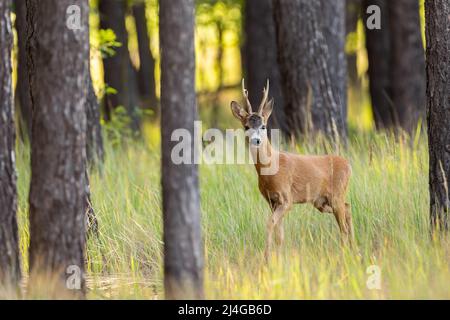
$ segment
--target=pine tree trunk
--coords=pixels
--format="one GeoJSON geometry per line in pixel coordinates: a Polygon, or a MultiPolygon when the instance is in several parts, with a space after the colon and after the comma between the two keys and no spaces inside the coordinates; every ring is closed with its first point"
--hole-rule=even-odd
{"type": "MultiPolygon", "coordinates": [[[[420,118],[424,118],[425,102],[425,66],[424,53],[420,29],[419,5],[418,1],[404,0],[389,1],[383,0],[366,0],[364,10],[370,5],[378,5],[381,10],[381,29],[366,30],[366,40],[368,53],[370,89],[375,123],[378,129],[394,129],[397,133],[400,128],[409,134],[413,134],[416,128],[420,118]]],[[[366,20],[368,16],[366,12],[366,20]]]]}
{"type": "Polygon", "coordinates": [[[99,103],[93,87],[91,76],[89,73],[88,84],[88,90],[86,104],[86,147],[87,163],[85,175],[86,177],[86,226],[87,234],[98,236],[98,222],[92,205],[88,169],[89,165],[94,166],[104,163],[104,153],[102,133],[100,121],[99,103]]]}
{"type": "Polygon", "coordinates": [[[425,118],[426,92],[425,56],[420,26],[419,5],[419,1],[411,0],[396,0],[388,2],[389,10],[389,20],[391,40],[391,75],[392,103],[396,111],[396,116],[398,120],[398,126],[408,133],[413,134],[417,127],[419,120],[425,118]]]}
{"type": "Polygon", "coordinates": [[[86,148],[87,159],[89,164],[102,163],[104,159],[104,153],[102,133],[100,121],[100,113],[98,100],[94,90],[91,78],[89,74],[88,85],[88,91],[86,107],[87,126],[87,130],[86,139],[87,139],[86,148]]]}
{"type": "Polygon", "coordinates": [[[211,117],[211,124],[212,128],[217,128],[219,124],[219,112],[221,107],[220,100],[221,89],[223,85],[224,71],[223,63],[224,49],[224,34],[225,28],[224,23],[218,18],[215,22],[216,35],[217,43],[217,48],[215,58],[215,70],[217,75],[218,83],[218,88],[214,94],[211,104],[212,108],[211,117]]]}
{"type": "Polygon", "coordinates": [[[364,0],[363,11],[364,22],[366,22],[369,16],[366,12],[367,8],[373,4],[379,6],[381,15],[381,29],[375,29],[371,30],[367,28],[367,23],[363,23],[366,27],[366,43],[369,65],[368,73],[369,79],[369,87],[372,104],[372,109],[375,123],[377,130],[385,129],[389,130],[395,128],[394,111],[391,98],[392,92],[390,75],[391,61],[391,37],[389,23],[389,18],[387,0],[364,0]]]}
{"type": "Polygon", "coordinates": [[[269,127],[280,129],[286,133],[287,129],[286,121],[285,117],[280,75],[277,58],[277,47],[272,0],[247,0],[245,7],[245,36],[244,63],[246,74],[246,86],[249,91],[249,98],[253,107],[257,108],[262,98],[262,90],[266,84],[266,80],[270,79],[270,96],[273,97],[275,104],[273,114],[269,121],[269,127]]]}
{"type": "Polygon", "coordinates": [[[17,35],[18,46],[17,77],[18,77],[15,95],[15,100],[18,105],[20,114],[20,133],[23,140],[26,136],[29,140],[31,131],[31,104],[27,65],[26,46],[26,0],[15,0],[15,7],[16,17],[15,24],[17,35]]]}
{"type": "Polygon", "coordinates": [[[100,26],[101,29],[109,29],[113,30],[116,36],[116,40],[121,43],[120,47],[115,48],[115,55],[103,58],[104,76],[105,84],[115,89],[118,93],[106,95],[104,103],[105,120],[109,121],[115,108],[122,105],[127,111],[131,120],[131,128],[136,131],[139,129],[139,120],[136,114],[136,106],[137,101],[136,94],[136,80],[129,54],[128,45],[128,35],[125,23],[125,17],[127,6],[127,1],[107,0],[99,0],[100,26]]]}
{"type": "Polygon", "coordinates": [[[427,47],[426,51],[427,95],[427,108],[430,167],[429,177],[431,224],[433,229],[446,230],[450,229],[450,193],[449,189],[450,181],[450,62],[450,3],[446,0],[425,0],[425,6],[427,47]]]}
{"type": "Polygon", "coordinates": [[[328,48],[328,54],[329,62],[328,62],[332,88],[336,103],[339,105],[341,113],[340,117],[342,122],[341,125],[341,135],[347,132],[347,61],[345,52],[346,38],[346,0],[335,0],[331,1],[325,0],[321,0],[321,8],[323,23],[324,34],[328,48]]]}
{"type": "MultiPolygon", "coordinates": [[[[361,0],[346,0],[346,19],[345,17],[346,24],[346,36],[352,33],[357,33],[357,26],[361,11],[361,0]]],[[[347,52],[347,70],[349,82],[349,86],[355,87],[356,91],[360,90],[360,82],[358,77],[357,62],[357,52],[347,52]]]]}
{"type": "Polygon", "coordinates": [[[30,240],[29,259],[31,282],[42,276],[54,276],[58,282],[49,282],[50,292],[69,292],[67,289],[78,289],[70,292],[78,296],[84,296],[85,287],[84,274],[85,246],[86,170],[86,108],[89,73],[89,30],[88,25],[89,7],[88,0],[27,0],[28,62],[33,110],[31,165],[30,208],[30,240]],[[80,7],[82,29],[70,30],[66,25],[66,10],[72,4],[80,7]],[[76,287],[68,287],[69,270],[76,270],[75,275],[79,279],[73,283],[76,287]]]}
{"type": "Polygon", "coordinates": [[[19,258],[20,254],[18,240],[18,230],[16,213],[17,209],[16,172],[15,163],[15,137],[14,114],[12,87],[12,74],[11,57],[13,41],[13,36],[11,22],[11,0],[0,1],[0,113],[0,287],[18,286],[19,281],[21,277],[20,260],[19,258]]]}
{"type": "Polygon", "coordinates": [[[194,298],[203,298],[203,252],[201,236],[200,215],[200,203],[198,185],[198,170],[196,164],[175,164],[171,158],[172,149],[177,143],[171,140],[173,130],[184,128],[190,135],[192,139],[189,143],[192,151],[194,150],[194,122],[197,117],[195,85],[194,20],[194,0],[172,0],[160,2],[161,79],[162,175],[164,236],[164,259],[165,291],[167,299],[194,298]]]}
{"type": "Polygon", "coordinates": [[[86,167],[85,176],[86,181],[85,196],[85,214],[86,236],[88,237],[94,235],[92,236],[98,237],[99,235],[98,226],[98,222],[94,209],[92,205],[91,194],[90,181],[88,171],[86,167]]]}
{"type": "MultiPolygon", "coordinates": [[[[276,23],[278,54],[283,87],[283,93],[288,127],[291,135],[306,134],[311,131],[321,132],[331,140],[337,140],[337,136],[345,140],[346,136],[346,126],[336,89],[333,84],[334,77],[330,75],[331,63],[330,54],[340,55],[339,52],[329,52],[332,47],[328,47],[326,32],[323,25],[330,22],[324,16],[323,10],[326,3],[322,4],[320,0],[294,0],[288,1],[274,0],[274,14],[276,23]]],[[[338,15],[335,19],[340,19],[343,15],[338,15]]]]}
{"type": "Polygon", "coordinates": [[[138,72],[138,85],[141,98],[153,111],[157,112],[157,101],[155,85],[155,62],[150,47],[150,40],[147,26],[146,9],[145,2],[139,2],[133,5],[132,10],[135,21],[138,43],[140,66],[138,72]]]}

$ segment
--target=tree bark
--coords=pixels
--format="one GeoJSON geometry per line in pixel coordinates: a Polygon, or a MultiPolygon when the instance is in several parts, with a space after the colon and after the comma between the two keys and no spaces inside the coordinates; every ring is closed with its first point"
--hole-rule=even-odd
{"type": "Polygon", "coordinates": [[[342,122],[341,125],[342,126],[340,134],[347,133],[347,61],[345,52],[346,38],[346,0],[335,0],[331,1],[325,0],[321,0],[321,8],[323,23],[323,28],[327,46],[328,46],[329,70],[333,92],[336,102],[339,105],[341,114],[340,117],[342,122]]]}
{"type": "Polygon", "coordinates": [[[396,0],[388,2],[389,8],[389,20],[391,40],[391,75],[392,103],[396,111],[396,116],[398,119],[398,126],[410,134],[414,134],[420,119],[424,119],[425,114],[426,96],[425,56],[420,26],[419,5],[419,1],[411,0],[396,0]]]}
{"type": "Polygon", "coordinates": [[[383,0],[365,0],[365,10],[370,5],[378,5],[381,10],[381,29],[370,30],[366,28],[366,39],[369,63],[369,75],[371,96],[375,123],[378,129],[394,129],[397,133],[400,128],[409,134],[413,134],[418,124],[420,118],[424,118],[425,110],[425,64],[424,53],[420,28],[419,5],[418,1],[404,0],[389,1],[383,0]]]}
{"type": "MultiPolygon", "coordinates": [[[[89,73],[89,30],[88,25],[89,7],[88,0],[27,0],[28,67],[33,113],[31,157],[30,216],[30,247],[29,251],[30,281],[42,276],[55,278],[53,294],[64,292],[70,293],[67,289],[79,289],[71,292],[83,298],[85,292],[84,269],[85,247],[86,171],[86,109],[89,73]],[[71,30],[66,25],[66,9],[73,4],[80,8],[82,28],[71,30]],[[67,288],[68,270],[77,271],[74,275],[78,280],[73,288],[67,288]]],[[[48,283],[53,287],[53,282],[48,283]]]]}
{"type": "Polygon", "coordinates": [[[126,109],[131,120],[131,128],[136,131],[139,129],[139,120],[136,113],[136,80],[128,49],[128,36],[125,23],[125,15],[127,7],[127,1],[107,0],[99,0],[100,26],[101,29],[110,29],[114,31],[117,41],[121,43],[120,47],[115,48],[115,55],[103,58],[104,76],[105,84],[115,89],[118,93],[106,95],[104,102],[105,120],[110,121],[113,111],[117,106],[122,106],[126,109]]]}
{"type": "Polygon", "coordinates": [[[101,125],[100,122],[100,115],[99,104],[93,85],[91,76],[89,71],[88,80],[88,90],[85,111],[86,109],[86,150],[87,162],[85,174],[86,180],[86,225],[87,235],[94,235],[98,237],[98,222],[92,205],[90,187],[90,182],[88,170],[89,165],[96,166],[103,163],[104,159],[104,150],[101,125]]]}
{"type": "Polygon", "coordinates": [[[388,10],[387,0],[364,0],[363,5],[364,13],[363,11],[364,22],[368,20],[367,8],[372,5],[376,5],[380,8],[381,18],[381,29],[375,29],[371,30],[367,28],[367,23],[363,23],[366,27],[366,43],[369,65],[368,71],[370,96],[372,101],[372,109],[375,123],[377,130],[385,129],[389,130],[395,128],[394,110],[391,99],[392,95],[392,91],[390,73],[390,69],[392,65],[391,60],[391,42],[390,25],[388,10]]]}
{"type": "Polygon", "coordinates": [[[427,95],[427,108],[430,167],[429,178],[431,225],[433,230],[449,230],[450,224],[450,193],[449,189],[450,173],[450,71],[450,3],[446,0],[425,0],[425,6],[427,47],[426,51],[427,95]]]}
{"type": "Polygon", "coordinates": [[[98,238],[99,234],[98,220],[97,219],[94,209],[92,205],[90,186],[90,181],[88,171],[86,166],[85,177],[86,181],[85,196],[86,201],[85,202],[85,218],[86,234],[87,238],[92,235],[98,238]]]}
{"type": "Polygon", "coordinates": [[[31,135],[31,104],[28,78],[26,44],[26,0],[15,0],[15,7],[16,17],[15,24],[17,35],[18,46],[17,77],[18,77],[15,95],[15,100],[19,107],[18,109],[20,113],[20,133],[23,140],[26,136],[29,139],[31,135]]]}
{"type": "Polygon", "coordinates": [[[17,209],[16,173],[15,162],[15,137],[14,114],[12,87],[12,71],[11,58],[13,39],[10,8],[12,4],[10,0],[0,1],[0,55],[2,58],[0,60],[0,209],[0,286],[18,286],[21,276],[20,260],[19,258],[20,254],[18,240],[18,230],[16,213],[17,209]]]}
{"type": "MultiPolygon", "coordinates": [[[[352,33],[357,33],[357,24],[360,17],[361,9],[361,0],[346,0],[346,19],[345,17],[346,24],[346,36],[352,33]]],[[[349,84],[349,86],[353,87],[357,90],[361,90],[360,87],[360,82],[358,77],[357,62],[357,52],[347,52],[347,69],[349,84]]]]}
{"type": "Polygon", "coordinates": [[[277,58],[277,48],[275,28],[272,0],[247,0],[245,3],[245,18],[244,22],[245,36],[244,63],[246,74],[246,86],[249,91],[249,98],[252,105],[256,108],[260,103],[262,96],[262,90],[266,84],[266,80],[270,79],[270,95],[274,98],[275,104],[273,114],[269,121],[269,128],[281,129],[284,133],[288,132],[285,117],[280,75],[277,58]]]}
{"type": "MultiPolygon", "coordinates": [[[[288,1],[274,0],[274,13],[276,24],[278,55],[283,88],[283,92],[288,128],[291,135],[305,134],[311,131],[321,132],[331,140],[337,140],[338,136],[345,140],[346,136],[346,126],[339,98],[336,94],[336,89],[332,82],[334,78],[330,74],[331,67],[330,48],[327,43],[327,32],[323,26],[327,22],[322,11],[326,3],[322,4],[320,0],[294,0],[288,1]]],[[[340,55],[339,51],[332,54],[340,55]]],[[[335,19],[340,19],[341,14],[335,19]]]]}
{"type": "Polygon", "coordinates": [[[138,2],[133,5],[132,10],[135,21],[136,30],[137,32],[138,46],[140,65],[138,72],[138,85],[141,98],[153,111],[157,112],[157,101],[155,85],[155,61],[150,48],[150,40],[147,26],[146,9],[145,2],[138,2]]]}
{"type": "Polygon", "coordinates": [[[170,299],[193,298],[203,298],[203,252],[201,236],[200,215],[200,203],[198,185],[198,167],[192,162],[176,165],[171,158],[172,149],[176,144],[171,138],[172,132],[177,129],[183,129],[190,134],[189,147],[192,152],[194,148],[194,122],[197,117],[195,85],[194,18],[194,0],[173,0],[160,2],[161,79],[162,168],[163,215],[164,225],[164,278],[166,298],[170,299]]]}
{"type": "Polygon", "coordinates": [[[217,48],[215,60],[215,70],[217,75],[218,83],[218,88],[216,91],[212,100],[211,125],[213,128],[217,128],[219,124],[219,113],[221,106],[220,101],[220,97],[221,89],[223,86],[224,70],[223,66],[224,44],[224,37],[225,25],[221,19],[216,19],[215,24],[217,34],[216,38],[218,43],[217,48]]]}
{"type": "Polygon", "coordinates": [[[87,159],[89,164],[103,163],[104,157],[104,153],[102,133],[100,121],[100,113],[98,100],[93,87],[91,76],[89,74],[88,83],[88,92],[86,106],[87,129],[86,140],[87,138],[86,149],[87,159]]]}

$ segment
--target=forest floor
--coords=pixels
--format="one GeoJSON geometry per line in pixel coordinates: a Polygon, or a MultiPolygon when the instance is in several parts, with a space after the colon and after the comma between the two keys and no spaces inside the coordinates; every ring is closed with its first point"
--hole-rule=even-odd
{"type": "MultiPolygon", "coordinates": [[[[320,213],[308,205],[296,205],[285,219],[285,245],[266,264],[263,255],[266,222],[270,209],[258,191],[256,173],[252,165],[201,165],[200,178],[203,234],[205,254],[205,276],[206,298],[215,299],[371,299],[450,298],[450,240],[431,241],[429,231],[428,157],[425,138],[415,141],[412,148],[382,135],[366,135],[353,139],[347,151],[342,153],[351,160],[353,170],[349,198],[352,208],[358,252],[340,248],[338,227],[332,215],[320,213]]],[[[116,298],[163,299],[162,274],[162,229],[159,142],[135,142],[117,148],[107,141],[105,162],[101,170],[94,170],[91,175],[92,200],[99,222],[99,239],[90,238],[88,245],[88,297],[92,299],[116,298]]],[[[26,273],[29,235],[27,222],[29,169],[28,154],[19,148],[18,154],[19,190],[19,223],[23,268],[26,273]]],[[[324,153],[320,148],[297,147],[297,153],[324,153]]]]}

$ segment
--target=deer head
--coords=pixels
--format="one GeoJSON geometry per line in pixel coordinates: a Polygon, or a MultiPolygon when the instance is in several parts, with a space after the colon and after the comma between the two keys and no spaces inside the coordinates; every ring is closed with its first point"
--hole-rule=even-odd
{"type": "Polygon", "coordinates": [[[273,99],[268,100],[269,90],[269,80],[267,80],[266,86],[263,90],[263,97],[257,112],[253,112],[253,110],[248,97],[248,92],[245,86],[244,78],[242,81],[242,91],[246,107],[242,107],[238,102],[234,101],[231,102],[231,109],[234,116],[239,120],[240,120],[246,132],[246,134],[249,138],[250,145],[254,147],[260,147],[267,139],[267,123],[273,109],[273,99]]]}

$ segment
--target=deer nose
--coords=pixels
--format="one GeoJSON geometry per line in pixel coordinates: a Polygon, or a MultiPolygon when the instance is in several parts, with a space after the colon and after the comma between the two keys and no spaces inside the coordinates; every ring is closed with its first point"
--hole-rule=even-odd
{"type": "Polygon", "coordinates": [[[261,145],[261,139],[259,138],[252,138],[251,141],[252,144],[257,146],[261,145]]]}

